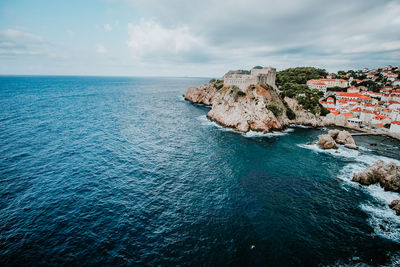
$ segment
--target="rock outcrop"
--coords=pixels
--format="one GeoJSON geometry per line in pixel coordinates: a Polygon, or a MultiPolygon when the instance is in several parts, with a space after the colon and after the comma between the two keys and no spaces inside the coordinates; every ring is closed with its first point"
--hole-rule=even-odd
{"type": "Polygon", "coordinates": [[[395,211],[396,213],[396,215],[400,216],[400,200],[393,200],[389,205],[389,207],[395,211]]]}
{"type": "Polygon", "coordinates": [[[223,86],[223,81],[217,80],[204,85],[188,88],[184,96],[185,99],[192,102],[212,106],[212,108],[207,115],[209,119],[214,121],[223,126],[233,128],[238,131],[245,132],[251,130],[264,132],[268,132],[272,130],[281,130],[285,128],[290,124],[306,125],[315,127],[327,125],[332,125],[332,121],[326,117],[322,117],[313,114],[303,109],[296,99],[285,97],[284,101],[279,97],[277,86],[263,85],[252,85],[243,91],[234,86],[223,86]],[[295,115],[295,119],[289,120],[286,114],[287,109],[291,109],[295,115]],[[269,107],[272,103],[275,107],[273,108],[269,107]]]}
{"type": "Polygon", "coordinates": [[[281,99],[274,89],[267,85],[256,85],[254,86],[249,86],[247,90],[244,92],[235,87],[230,87],[222,88],[214,97],[212,107],[207,116],[210,120],[214,121],[223,126],[233,128],[238,131],[245,132],[251,130],[263,132],[268,132],[272,130],[283,130],[289,123],[285,113],[286,109],[281,99]]]}
{"type": "Polygon", "coordinates": [[[205,84],[200,86],[188,88],[184,95],[185,100],[186,100],[190,101],[194,103],[198,103],[206,105],[212,105],[213,99],[216,94],[217,90],[216,88],[217,84],[216,82],[210,82],[212,83],[205,84]]]}
{"type": "Polygon", "coordinates": [[[385,163],[380,160],[360,173],[355,173],[353,177],[352,181],[357,182],[363,185],[369,185],[379,183],[381,187],[383,187],[385,191],[391,191],[400,193],[400,166],[396,166],[396,164],[392,162],[393,163],[385,163]]]}
{"type": "Polygon", "coordinates": [[[321,135],[319,138],[318,143],[317,143],[320,148],[325,149],[337,149],[338,147],[334,139],[328,134],[324,134],[326,135],[321,135]]]}
{"type": "MultiPolygon", "coordinates": [[[[395,192],[400,193],[400,166],[398,166],[394,163],[385,163],[380,160],[360,173],[355,173],[352,180],[366,186],[373,184],[379,183],[381,187],[383,187],[385,191],[391,191],[395,192]]],[[[393,200],[388,206],[395,211],[396,215],[400,215],[400,200],[393,200]]]]}
{"type": "Polygon", "coordinates": [[[355,145],[355,142],[353,138],[349,132],[347,131],[339,131],[339,132],[336,137],[335,140],[338,144],[349,145],[355,145]]]}
{"type": "Polygon", "coordinates": [[[320,136],[317,144],[318,144],[320,148],[325,149],[335,149],[339,148],[337,144],[343,144],[346,148],[353,149],[358,149],[358,148],[355,142],[350,133],[344,130],[342,131],[335,129],[333,130],[328,131],[328,134],[322,135],[320,136]]]}
{"type": "Polygon", "coordinates": [[[299,104],[297,100],[293,98],[285,97],[284,99],[290,109],[292,109],[295,114],[296,114],[296,118],[290,121],[291,124],[310,126],[316,127],[325,125],[324,121],[322,119],[319,115],[315,115],[303,109],[303,107],[299,104]]]}

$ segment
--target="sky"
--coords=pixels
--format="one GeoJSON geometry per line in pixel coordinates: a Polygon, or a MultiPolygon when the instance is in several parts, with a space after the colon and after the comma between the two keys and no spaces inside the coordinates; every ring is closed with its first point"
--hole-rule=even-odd
{"type": "Polygon", "coordinates": [[[329,0],[240,0],[204,0],[200,1],[184,0],[71,0],[67,1],[51,0],[0,0],[0,74],[35,75],[76,75],[210,77],[220,77],[230,69],[250,69],[255,65],[270,66],[280,69],[299,66],[314,66],[332,71],[380,67],[388,65],[400,65],[400,0],[394,0],[329,0]]]}

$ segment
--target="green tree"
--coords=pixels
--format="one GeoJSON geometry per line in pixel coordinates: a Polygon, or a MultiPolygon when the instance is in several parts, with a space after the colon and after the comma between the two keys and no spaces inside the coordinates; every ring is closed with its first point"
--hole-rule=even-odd
{"type": "Polygon", "coordinates": [[[278,107],[275,103],[270,103],[272,104],[267,105],[267,109],[269,110],[277,117],[281,115],[282,115],[282,109],[278,107]]]}

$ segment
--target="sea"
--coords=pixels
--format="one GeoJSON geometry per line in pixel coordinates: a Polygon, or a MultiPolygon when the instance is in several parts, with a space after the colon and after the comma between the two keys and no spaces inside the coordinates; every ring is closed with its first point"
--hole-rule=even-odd
{"type": "Polygon", "coordinates": [[[351,182],[353,174],[380,160],[400,164],[400,143],[387,137],[375,136],[355,136],[359,151],[341,147],[337,150],[325,151],[307,143],[330,129],[324,128],[310,128],[293,125],[284,131],[265,134],[256,132],[240,133],[221,127],[205,118],[209,107],[186,102],[182,95],[188,87],[208,83],[208,78],[156,78],[45,76],[0,76],[0,266],[99,266],[342,266],[400,266],[400,218],[387,206],[393,199],[400,199],[400,194],[386,192],[377,185],[367,187],[351,182]]]}

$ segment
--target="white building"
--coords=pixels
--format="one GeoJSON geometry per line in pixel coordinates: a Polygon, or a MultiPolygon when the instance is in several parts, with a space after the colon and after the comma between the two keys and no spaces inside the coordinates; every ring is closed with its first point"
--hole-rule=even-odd
{"type": "Polygon", "coordinates": [[[317,89],[321,91],[325,94],[327,90],[327,88],[331,88],[336,87],[344,88],[348,87],[349,84],[347,80],[341,79],[331,79],[325,78],[327,79],[312,79],[307,81],[307,85],[309,89],[317,89]]]}
{"type": "Polygon", "coordinates": [[[396,133],[400,134],[400,121],[393,121],[391,124],[389,131],[390,132],[392,133],[396,133]]]}
{"type": "Polygon", "coordinates": [[[315,82],[307,84],[309,89],[316,89],[324,93],[324,95],[327,91],[327,85],[325,83],[321,82],[315,82]]]}

